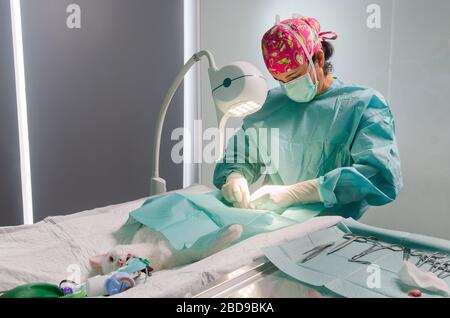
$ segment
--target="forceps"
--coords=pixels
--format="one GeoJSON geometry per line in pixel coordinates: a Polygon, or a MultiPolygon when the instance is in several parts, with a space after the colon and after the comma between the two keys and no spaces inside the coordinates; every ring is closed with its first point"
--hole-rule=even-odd
{"type": "Polygon", "coordinates": [[[439,252],[434,252],[433,254],[429,255],[423,254],[415,265],[419,268],[425,264],[431,261],[434,263],[436,260],[437,259],[441,259],[447,257],[439,252]]]}
{"type": "Polygon", "coordinates": [[[374,237],[365,237],[356,235],[352,233],[348,233],[343,236],[343,237],[346,241],[338,245],[327,253],[327,255],[333,254],[334,253],[344,248],[354,242],[364,243],[368,243],[368,242],[372,243],[376,243],[377,239],[374,237]]]}
{"type": "Polygon", "coordinates": [[[404,251],[404,247],[403,246],[398,244],[384,245],[378,242],[375,242],[373,246],[366,250],[352,257],[349,261],[351,262],[362,263],[360,264],[370,265],[371,263],[372,262],[364,261],[360,261],[359,259],[372,253],[382,250],[387,249],[394,252],[400,252],[404,251]]]}
{"type": "MultiPolygon", "coordinates": [[[[441,273],[438,276],[438,278],[444,279],[450,276],[450,269],[447,264],[445,267],[446,268],[443,268],[441,273]]],[[[450,262],[449,260],[448,262],[450,262]]]]}
{"type": "Polygon", "coordinates": [[[442,279],[446,278],[450,276],[450,260],[446,257],[442,257],[441,258],[442,254],[438,254],[438,258],[428,257],[427,263],[430,258],[433,258],[431,269],[430,267],[429,272],[431,272],[437,275],[437,277],[442,279]],[[440,274],[437,273],[441,270],[440,274]]]}
{"type": "Polygon", "coordinates": [[[329,243],[324,244],[316,247],[310,250],[303,253],[303,255],[310,254],[301,260],[301,263],[304,263],[308,261],[321,254],[323,251],[332,246],[336,243],[332,242],[329,242],[329,243]]]}
{"type": "Polygon", "coordinates": [[[443,262],[437,261],[436,260],[432,266],[429,271],[435,273],[436,273],[441,270],[442,270],[442,272],[448,271],[447,270],[450,264],[450,260],[443,259],[445,260],[443,262]]]}
{"type": "Polygon", "coordinates": [[[408,261],[409,260],[411,256],[416,257],[421,257],[423,256],[425,252],[422,250],[416,249],[418,250],[412,250],[412,249],[408,247],[404,247],[403,254],[403,259],[404,261],[408,261]]]}

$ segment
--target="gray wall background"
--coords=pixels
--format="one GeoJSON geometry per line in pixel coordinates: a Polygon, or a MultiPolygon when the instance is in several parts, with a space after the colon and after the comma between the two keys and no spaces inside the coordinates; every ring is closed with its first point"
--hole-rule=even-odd
{"type": "MultiPolygon", "coordinates": [[[[140,198],[148,195],[151,170],[151,157],[155,122],[162,101],[173,79],[183,64],[183,0],[69,0],[22,0],[22,11],[27,87],[31,165],[35,221],[41,220],[47,216],[72,213],[140,198]],[[82,27],[78,31],[66,28],[66,8],[71,2],[81,5],[82,27]]],[[[161,161],[161,175],[167,179],[169,189],[182,188],[182,165],[174,165],[170,159],[170,133],[172,129],[183,125],[183,97],[181,88],[174,100],[166,122],[161,161]]]]}
{"type": "MultiPolygon", "coordinates": [[[[209,0],[201,2],[201,47],[212,51],[219,66],[238,60],[246,60],[258,66],[265,74],[271,87],[277,85],[265,68],[260,47],[260,38],[274,23],[277,12],[283,18],[291,17],[294,12],[318,18],[324,31],[331,30],[336,31],[340,37],[335,43],[335,75],[344,80],[376,88],[389,100],[396,118],[398,139],[402,160],[405,187],[397,201],[391,205],[371,208],[361,221],[365,223],[381,227],[425,234],[450,239],[450,127],[448,123],[450,107],[446,94],[450,80],[450,4],[449,0],[313,0],[209,0]],[[381,29],[368,29],[366,22],[368,15],[366,11],[369,4],[378,4],[381,8],[381,29]]],[[[202,113],[205,127],[218,127],[207,75],[207,68],[203,66],[201,83],[202,113]]],[[[202,183],[212,186],[212,177],[215,164],[202,164],[202,183]]],[[[240,127],[240,121],[234,121],[229,127],[240,127]]]]}
{"type": "Polygon", "coordinates": [[[14,63],[10,11],[9,1],[5,0],[0,0],[0,226],[23,224],[20,170],[20,156],[15,86],[14,63]]]}

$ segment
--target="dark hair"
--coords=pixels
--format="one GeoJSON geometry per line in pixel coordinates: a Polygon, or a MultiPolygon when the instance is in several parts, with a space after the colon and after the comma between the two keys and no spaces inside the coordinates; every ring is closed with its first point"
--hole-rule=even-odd
{"type": "MultiPolygon", "coordinates": [[[[322,41],[322,49],[324,53],[325,57],[325,63],[323,69],[325,75],[327,75],[333,72],[333,68],[334,70],[332,63],[328,60],[330,60],[334,53],[334,48],[332,44],[326,41],[322,41]]],[[[316,56],[313,57],[313,62],[316,62],[316,56]]]]}

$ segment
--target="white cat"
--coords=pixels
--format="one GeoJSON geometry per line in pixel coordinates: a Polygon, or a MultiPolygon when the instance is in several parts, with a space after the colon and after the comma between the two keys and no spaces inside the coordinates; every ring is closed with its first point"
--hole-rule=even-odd
{"type": "Polygon", "coordinates": [[[107,274],[116,270],[125,265],[130,258],[135,257],[152,260],[150,266],[156,271],[168,268],[176,267],[192,263],[198,261],[215,253],[229,246],[241,237],[243,229],[241,225],[234,224],[217,232],[202,238],[189,248],[185,248],[177,251],[161,233],[147,227],[143,227],[137,231],[129,245],[118,245],[106,254],[93,257],[90,260],[90,264],[95,271],[100,274],[107,274]]]}

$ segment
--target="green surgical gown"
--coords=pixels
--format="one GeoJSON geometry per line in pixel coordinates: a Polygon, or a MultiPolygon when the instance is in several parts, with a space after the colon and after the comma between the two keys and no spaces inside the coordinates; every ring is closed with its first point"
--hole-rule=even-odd
{"type": "Polygon", "coordinates": [[[328,91],[307,103],[298,103],[291,100],[278,88],[270,90],[266,102],[260,111],[245,118],[242,129],[228,143],[223,160],[217,164],[214,174],[214,185],[220,189],[226,181],[227,176],[233,172],[241,173],[252,185],[264,174],[266,184],[289,185],[312,179],[319,178],[321,195],[324,209],[321,215],[337,215],[359,219],[369,206],[380,206],[394,201],[403,185],[400,160],[395,134],[395,123],[390,108],[381,94],[373,89],[344,83],[336,78],[328,91]],[[251,133],[265,127],[271,137],[270,128],[278,128],[278,136],[263,139],[262,135],[251,133]],[[259,151],[262,144],[270,144],[275,138],[279,146],[277,150],[269,147],[264,151],[259,151]],[[251,151],[255,146],[257,151],[251,151]]]}

